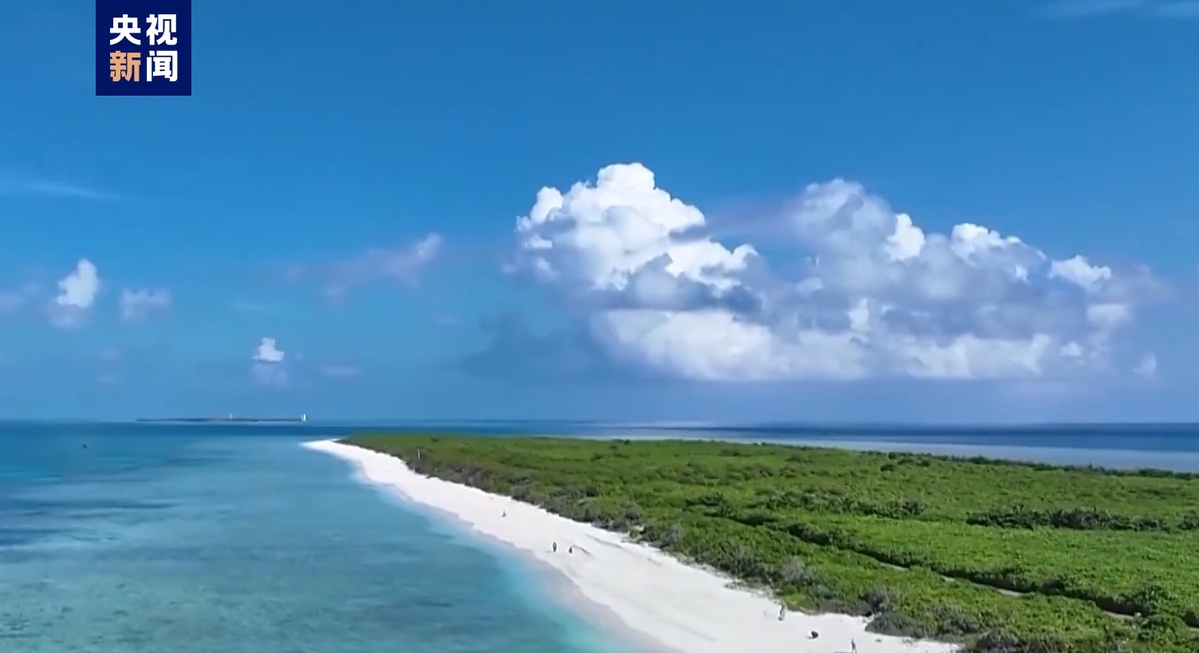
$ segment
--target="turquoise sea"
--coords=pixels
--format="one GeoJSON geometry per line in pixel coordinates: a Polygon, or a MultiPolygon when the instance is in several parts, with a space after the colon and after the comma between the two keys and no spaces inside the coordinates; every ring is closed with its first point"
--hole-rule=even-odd
{"type": "Polygon", "coordinates": [[[629,649],[606,644],[597,631],[550,599],[556,589],[505,552],[474,541],[354,480],[347,463],[297,446],[319,434],[307,429],[5,425],[0,433],[0,651],[7,653],[216,653],[596,653],[629,649]]]}
{"type": "MultiPolygon", "coordinates": [[[[569,589],[525,560],[357,481],[345,462],[297,446],[302,442],[362,430],[362,426],[197,426],[0,423],[0,653],[161,653],[636,653],[635,649],[566,609],[569,589]]],[[[581,435],[694,436],[822,442],[844,446],[936,450],[1119,465],[1199,469],[1199,429],[1131,427],[1115,431],[1014,430],[990,432],[962,429],[931,433],[899,429],[841,429],[778,426],[723,428],[585,424],[437,424],[444,430],[466,429],[493,433],[549,432],[581,435]]]]}

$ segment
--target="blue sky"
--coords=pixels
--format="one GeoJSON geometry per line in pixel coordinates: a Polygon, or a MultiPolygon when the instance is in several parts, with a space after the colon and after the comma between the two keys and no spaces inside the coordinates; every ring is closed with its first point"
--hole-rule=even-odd
{"type": "Polygon", "coordinates": [[[1199,351],[1195,243],[1199,240],[1198,3],[1097,0],[1062,4],[864,1],[738,5],[625,2],[406,3],[348,0],[333,15],[327,2],[196,2],[192,98],[93,97],[93,3],[49,0],[7,11],[0,35],[5,51],[30,53],[0,62],[10,98],[0,105],[0,334],[0,415],[116,418],[150,414],[303,412],[323,417],[560,417],[643,420],[987,421],[1199,419],[1192,392],[1199,351]]]}

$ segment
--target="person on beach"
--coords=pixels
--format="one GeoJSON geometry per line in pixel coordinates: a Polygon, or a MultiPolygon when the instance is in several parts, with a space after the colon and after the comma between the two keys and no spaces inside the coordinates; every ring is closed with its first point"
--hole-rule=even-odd
{"type": "Polygon", "coordinates": [[[506,511],[503,511],[502,513],[502,517],[506,517],[506,511]]]}
{"type": "Polygon", "coordinates": [[[856,640],[852,639],[851,640],[851,653],[857,653],[857,651],[856,640]]]}
{"type": "Polygon", "coordinates": [[[552,547],[552,551],[555,552],[557,551],[557,543],[555,542],[553,542],[552,547]]]}
{"type": "Polygon", "coordinates": [[[568,553],[573,553],[573,546],[569,546],[571,547],[568,547],[568,553]]]}
{"type": "Polygon", "coordinates": [[[786,609],[785,604],[781,604],[780,607],[778,618],[779,621],[783,621],[785,617],[786,609]]]}

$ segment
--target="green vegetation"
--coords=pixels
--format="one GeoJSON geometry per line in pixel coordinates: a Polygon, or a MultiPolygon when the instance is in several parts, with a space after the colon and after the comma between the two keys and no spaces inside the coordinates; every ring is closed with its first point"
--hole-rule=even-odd
{"type": "Polygon", "coordinates": [[[420,472],[534,503],[566,517],[621,531],[675,554],[721,570],[749,584],[769,587],[792,608],[872,615],[875,632],[960,641],[977,653],[1111,653],[1115,652],[1192,653],[1199,651],[1199,476],[1148,470],[1134,472],[898,453],[864,453],[843,450],[695,441],[648,441],[408,435],[351,437],[347,442],[400,457],[420,472]]]}

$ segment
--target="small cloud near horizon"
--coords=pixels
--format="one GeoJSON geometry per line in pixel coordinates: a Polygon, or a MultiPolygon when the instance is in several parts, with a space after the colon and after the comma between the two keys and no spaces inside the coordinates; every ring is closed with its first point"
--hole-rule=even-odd
{"type": "Polygon", "coordinates": [[[285,364],[286,353],[278,347],[275,339],[271,337],[262,337],[252,357],[250,372],[253,378],[261,384],[279,387],[284,387],[290,384],[290,378],[285,364]]]}

